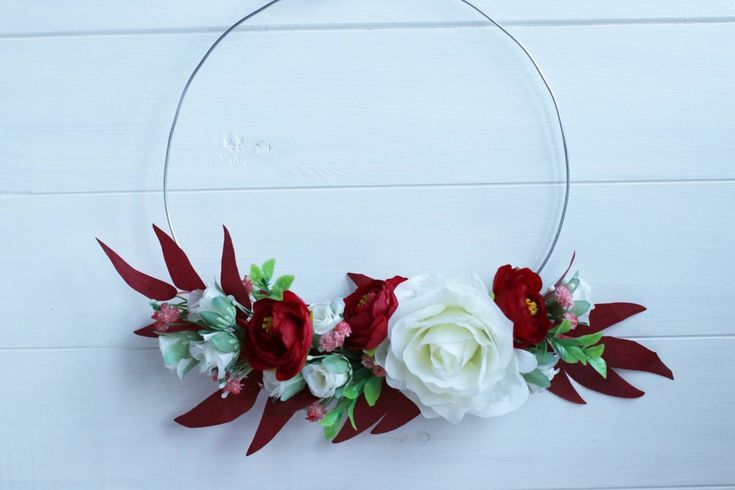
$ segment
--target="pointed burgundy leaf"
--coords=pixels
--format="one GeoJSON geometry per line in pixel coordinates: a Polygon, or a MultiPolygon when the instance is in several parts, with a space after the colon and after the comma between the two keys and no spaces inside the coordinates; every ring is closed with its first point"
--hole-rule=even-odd
{"type": "Polygon", "coordinates": [[[674,378],[672,371],[663,363],[657,354],[634,341],[614,337],[604,336],[600,342],[605,346],[603,357],[609,366],[617,368],[650,372],[656,374],[666,377],[673,380],[674,378]]]}
{"type": "Polygon", "coordinates": [[[123,279],[131,288],[150,299],[161,301],[165,301],[175,297],[177,293],[177,289],[165,282],[138,271],[132,267],[103,242],[97,239],[98,242],[108,257],[119,274],[123,279]]]}
{"type": "Polygon", "coordinates": [[[575,337],[599,332],[636,314],[646,311],[645,307],[641,305],[630,303],[607,303],[605,304],[596,304],[594,309],[590,313],[590,325],[581,327],[566,335],[575,337]]]}
{"type": "Polygon", "coordinates": [[[373,434],[383,434],[392,431],[401,427],[417,417],[420,413],[419,408],[403,394],[399,393],[395,396],[395,400],[384,417],[380,421],[371,432],[373,434]]]}
{"type": "Polygon", "coordinates": [[[350,421],[346,420],[342,428],[332,442],[339,443],[346,441],[358,435],[368,429],[380,419],[390,408],[398,391],[385,385],[384,385],[380,396],[373,407],[370,407],[364,397],[359,398],[355,407],[354,414],[354,418],[357,430],[354,429],[350,421]]]}
{"type": "Polygon", "coordinates": [[[347,273],[348,276],[357,288],[361,287],[373,281],[373,279],[365,275],[356,273],[347,273]]]}
{"type": "Polygon", "coordinates": [[[261,449],[271,441],[281,430],[296,412],[305,408],[310,404],[317,400],[308,390],[302,390],[301,392],[288,400],[284,402],[271,400],[267,400],[265,406],[260,422],[255,435],[247,452],[248,457],[261,449]]]}
{"type": "Polygon", "coordinates": [[[631,385],[612,369],[608,369],[607,374],[607,378],[603,378],[590,366],[583,366],[580,364],[566,364],[564,368],[573,379],[586,388],[608,395],[623,398],[637,398],[643,396],[644,392],[631,385]]]}
{"type": "Polygon", "coordinates": [[[225,294],[232,295],[238,303],[247,308],[251,308],[251,301],[247,290],[244,285],[237,266],[234,248],[228,228],[224,227],[224,242],[221,263],[221,285],[225,294]]]}
{"type": "Polygon", "coordinates": [[[570,402],[578,404],[586,404],[585,400],[581,397],[572,384],[568,376],[563,369],[561,369],[554,377],[548,390],[555,395],[570,402]]]}
{"type": "Polygon", "coordinates": [[[231,422],[247,412],[252,408],[260,391],[260,372],[254,373],[243,381],[242,391],[238,395],[230,394],[225,398],[221,397],[223,391],[219,390],[206,399],[190,411],[176,418],[176,422],[188,428],[197,428],[213,426],[231,422]]]}
{"type": "Polygon", "coordinates": [[[154,224],[153,227],[161,246],[164,258],[166,264],[170,275],[175,286],[184,291],[202,290],[207,287],[194,269],[186,255],[174,240],[154,224]]]}
{"type": "Polygon", "coordinates": [[[157,338],[158,336],[155,329],[156,324],[154,323],[134,331],[134,334],[144,337],[151,338],[157,338]]]}

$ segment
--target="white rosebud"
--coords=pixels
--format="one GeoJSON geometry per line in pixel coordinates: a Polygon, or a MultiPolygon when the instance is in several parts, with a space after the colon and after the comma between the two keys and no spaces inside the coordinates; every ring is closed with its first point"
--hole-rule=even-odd
{"type": "Polygon", "coordinates": [[[189,343],[199,338],[195,332],[185,331],[158,336],[159,348],[162,355],[165,367],[171,370],[175,370],[180,378],[197,364],[197,360],[193,359],[189,351],[189,343]]]}
{"type": "Polygon", "coordinates": [[[303,368],[301,373],[312,395],[318,398],[327,398],[333,396],[337,389],[345,385],[349,379],[348,373],[336,373],[332,371],[323,363],[315,363],[313,364],[308,364],[303,368]]]}
{"type": "Polygon", "coordinates": [[[197,342],[191,342],[189,345],[189,352],[192,358],[200,362],[200,372],[205,373],[210,373],[216,367],[219,379],[224,379],[228,367],[232,364],[239,352],[239,346],[235,337],[227,332],[215,332],[202,335],[203,341],[197,342]],[[223,337],[231,338],[234,342],[226,342],[223,337]],[[225,344],[224,349],[222,344],[225,344]]]}
{"type": "Polygon", "coordinates": [[[592,299],[591,288],[589,284],[575,275],[575,279],[579,282],[573,292],[573,301],[582,301],[589,304],[589,308],[583,313],[577,316],[580,323],[589,324],[589,317],[591,310],[595,307],[592,299]]]}
{"type": "Polygon", "coordinates": [[[209,287],[205,290],[197,290],[191,291],[187,299],[188,312],[188,320],[192,322],[204,323],[214,328],[223,329],[230,327],[235,323],[236,311],[233,300],[230,296],[226,296],[216,287],[209,287]]]}
{"type": "Polygon", "coordinates": [[[294,377],[285,381],[279,381],[276,377],[275,370],[269,370],[267,371],[263,371],[263,381],[264,389],[268,392],[269,396],[285,401],[297,394],[305,387],[305,382],[301,374],[298,374],[294,377]]]}
{"type": "Polygon", "coordinates": [[[340,297],[327,303],[318,303],[310,305],[309,308],[312,314],[312,319],[314,332],[320,335],[325,334],[332,330],[339,324],[342,319],[342,315],[344,311],[344,301],[340,297]]]}

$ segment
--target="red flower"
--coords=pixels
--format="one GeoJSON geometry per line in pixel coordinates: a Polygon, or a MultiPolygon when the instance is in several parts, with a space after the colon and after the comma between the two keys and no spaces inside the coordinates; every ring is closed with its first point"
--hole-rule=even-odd
{"type": "Polygon", "coordinates": [[[281,302],[270,298],[258,300],[253,307],[253,316],[245,326],[244,348],[250,365],[258,371],[276,369],[276,378],[282,381],[290,379],[300,372],[306,361],[306,357],[312,343],[313,328],[309,310],[305,303],[293,292],[285,291],[281,302]]]}
{"type": "Polygon", "coordinates": [[[539,275],[527,268],[519,269],[506,265],[499,268],[494,278],[493,287],[494,299],[496,303],[503,312],[514,324],[514,337],[517,345],[525,347],[537,344],[543,341],[552,325],[548,318],[544,299],[541,293],[542,281],[539,275]]]}
{"type": "Polygon", "coordinates": [[[352,350],[372,349],[378,346],[387,336],[387,327],[389,319],[398,306],[398,301],[394,293],[395,287],[407,279],[397,276],[386,281],[378,280],[373,280],[357,288],[354,292],[344,299],[345,305],[344,318],[351,328],[351,336],[345,339],[345,346],[352,350]]]}

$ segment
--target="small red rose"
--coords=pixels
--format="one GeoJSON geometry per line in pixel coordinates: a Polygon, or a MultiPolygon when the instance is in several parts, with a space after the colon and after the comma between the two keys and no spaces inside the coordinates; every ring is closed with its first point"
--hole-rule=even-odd
{"type": "Polygon", "coordinates": [[[281,301],[267,298],[256,301],[253,307],[253,317],[245,324],[244,350],[250,365],[258,371],[276,369],[276,379],[283,381],[290,379],[300,372],[306,361],[306,357],[312,343],[313,329],[310,313],[307,306],[297,295],[290,291],[285,291],[281,301]]]}
{"type": "Polygon", "coordinates": [[[509,264],[499,268],[494,278],[493,287],[494,299],[497,305],[514,324],[514,337],[517,346],[526,347],[537,344],[544,340],[552,324],[548,318],[544,299],[541,293],[542,281],[539,275],[527,268],[513,268],[509,264]]]}
{"type": "Polygon", "coordinates": [[[345,299],[344,319],[349,325],[351,329],[351,335],[345,341],[345,346],[352,350],[368,350],[377,347],[387,336],[387,327],[389,319],[398,306],[398,301],[394,293],[394,288],[407,279],[399,276],[386,281],[378,280],[373,280],[359,287],[345,299]]]}

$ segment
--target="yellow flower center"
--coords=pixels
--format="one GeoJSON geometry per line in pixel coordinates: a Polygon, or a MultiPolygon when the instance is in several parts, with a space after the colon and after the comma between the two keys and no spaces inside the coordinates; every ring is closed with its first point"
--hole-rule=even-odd
{"type": "Polygon", "coordinates": [[[531,315],[534,316],[538,313],[538,307],[537,303],[528,298],[526,298],[525,302],[531,315]]]}
{"type": "Polygon", "coordinates": [[[272,329],[273,325],[273,318],[270,316],[264,318],[262,324],[262,328],[266,333],[270,333],[272,329]]]}
{"type": "Polygon", "coordinates": [[[374,294],[374,293],[371,292],[362,296],[357,305],[357,308],[362,308],[367,305],[367,304],[374,294]]]}

